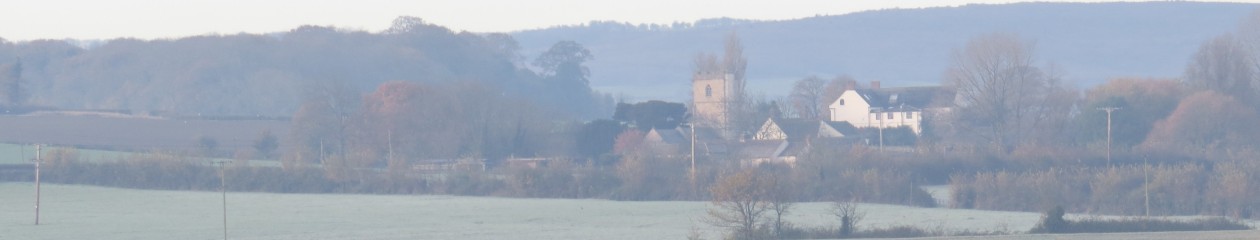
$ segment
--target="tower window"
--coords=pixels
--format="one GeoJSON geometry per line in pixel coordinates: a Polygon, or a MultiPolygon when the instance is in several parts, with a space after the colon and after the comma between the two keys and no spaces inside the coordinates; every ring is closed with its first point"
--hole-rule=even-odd
{"type": "Polygon", "coordinates": [[[712,95],[712,89],[711,85],[706,85],[705,90],[705,96],[707,97],[711,97],[712,95]]]}

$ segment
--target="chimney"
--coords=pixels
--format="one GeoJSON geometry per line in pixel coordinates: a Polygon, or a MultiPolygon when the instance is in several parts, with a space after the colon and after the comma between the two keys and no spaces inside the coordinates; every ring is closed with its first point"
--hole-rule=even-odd
{"type": "Polygon", "coordinates": [[[871,89],[879,89],[880,87],[880,81],[871,81],[870,86],[871,89]]]}
{"type": "Polygon", "coordinates": [[[845,89],[843,90],[854,90],[858,89],[856,87],[857,82],[855,81],[847,81],[845,84],[845,89]]]}

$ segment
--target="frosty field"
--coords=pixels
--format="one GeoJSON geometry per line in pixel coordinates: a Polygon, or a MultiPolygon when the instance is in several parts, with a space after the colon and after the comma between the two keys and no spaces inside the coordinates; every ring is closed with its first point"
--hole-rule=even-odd
{"type": "MultiPolygon", "coordinates": [[[[712,239],[719,230],[700,222],[708,202],[630,202],[572,199],[526,199],[479,197],[385,195],[335,195],[240,193],[228,192],[228,235],[232,239],[683,239],[695,227],[712,239]]],[[[0,183],[0,239],[219,239],[223,238],[221,195],[217,192],[158,191],[47,184],[42,187],[41,225],[33,226],[33,183],[0,183]]],[[[915,225],[930,228],[957,229],[1004,229],[1023,232],[1038,221],[1039,213],[985,211],[911,207],[864,203],[863,208],[868,215],[862,226],[915,225]]],[[[811,226],[836,224],[835,220],[826,214],[827,203],[803,203],[798,206],[790,219],[794,224],[811,226]]]]}

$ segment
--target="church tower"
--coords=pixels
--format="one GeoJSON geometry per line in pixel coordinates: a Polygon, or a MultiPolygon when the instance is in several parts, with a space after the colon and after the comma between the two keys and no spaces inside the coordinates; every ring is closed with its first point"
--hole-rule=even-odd
{"type": "Polygon", "coordinates": [[[727,129],[730,122],[730,117],[728,109],[732,94],[730,85],[733,80],[733,75],[722,72],[697,72],[693,77],[692,104],[694,109],[692,116],[696,125],[720,129],[727,129]]]}

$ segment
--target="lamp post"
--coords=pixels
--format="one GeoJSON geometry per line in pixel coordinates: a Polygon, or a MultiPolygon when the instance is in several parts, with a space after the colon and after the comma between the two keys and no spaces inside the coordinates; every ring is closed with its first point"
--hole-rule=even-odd
{"type": "Polygon", "coordinates": [[[1107,148],[1106,152],[1107,166],[1111,167],[1111,151],[1112,137],[1112,133],[1111,129],[1112,123],[1111,116],[1112,118],[1112,112],[1121,108],[1115,107],[1102,107],[1097,109],[1107,112],[1107,141],[1106,148],[1107,148]]]}

